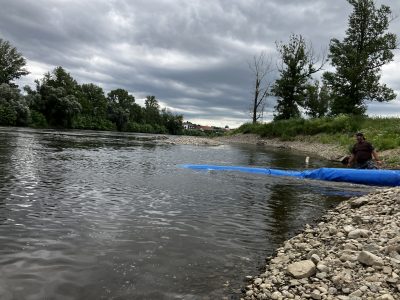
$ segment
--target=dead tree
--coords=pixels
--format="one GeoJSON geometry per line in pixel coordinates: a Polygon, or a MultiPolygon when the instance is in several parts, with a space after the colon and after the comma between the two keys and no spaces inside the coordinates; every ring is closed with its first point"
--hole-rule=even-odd
{"type": "Polygon", "coordinates": [[[261,52],[258,56],[253,56],[253,62],[249,63],[249,67],[253,74],[254,78],[254,88],[253,97],[250,110],[252,118],[252,123],[255,124],[260,119],[262,119],[264,112],[266,104],[266,100],[269,95],[271,84],[268,80],[267,75],[273,71],[272,66],[272,57],[267,57],[265,52],[261,52]]]}

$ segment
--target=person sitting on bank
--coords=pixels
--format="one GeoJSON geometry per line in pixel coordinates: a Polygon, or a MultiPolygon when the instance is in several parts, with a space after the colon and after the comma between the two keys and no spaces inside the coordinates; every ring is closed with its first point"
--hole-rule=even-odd
{"type": "Polygon", "coordinates": [[[356,138],[357,142],[354,145],[352,149],[352,153],[349,159],[347,167],[352,167],[358,169],[378,169],[374,162],[373,157],[378,165],[382,164],[380,160],[379,161],[378,155],[371,143],[366,140],[363,133],[359,132],[356,134],[356,138]]]}

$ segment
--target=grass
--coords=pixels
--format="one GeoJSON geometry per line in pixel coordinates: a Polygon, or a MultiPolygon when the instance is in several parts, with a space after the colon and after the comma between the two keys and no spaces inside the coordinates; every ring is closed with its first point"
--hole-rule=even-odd
{"type": "Polygon", "coordinates": [[[268,138],[278,138],[282,140],[297,140],[305,138],[310,141],[328,144],[337,144],[345,147],[354,144],[354,137],[355,133],[361,131],[374,146],[379,151],[391,149],[395,149],[400,147],[400,118],[369,117],[346,115],[340,115],[336,117],[327,117],[312,119],[293,119],[276,121],[265,124],[252,124],[248,123],[244,124],[234,131],[233,134],[238,133],[252,133],[268,138]]]}

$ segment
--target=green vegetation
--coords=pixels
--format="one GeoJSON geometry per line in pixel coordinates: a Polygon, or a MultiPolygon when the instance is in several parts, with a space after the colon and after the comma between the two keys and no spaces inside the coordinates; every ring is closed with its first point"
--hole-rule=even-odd
{"type": "Polygon", "coordinates": [[[13,85],[11,82],[12,80],[20,78],[22,76],[29,74],[29,72],[24,68],[26,64],[25,60],[15,47],[12,46],[9,42],[4,40],[0,38],[0,84],[6,84],[13,85]]]}
{"type": "Polygon", "coordinates": [[[279,69],[280,78],[277,79],[271,91],[273,96],[277,97],[277,104],[275,107],[276,114],[274,119],[279,120],[284,119],[297,118],[301,116],[299,108],[304,107],[307,96],[307,91],[310,84],[309,82],[313,74],[320,70],[320,68],[315,67],[313,52],[310,46],[306,44],[304,38],[300,35],[292,35],[288,44],[281,43],[277,45],[282,61],[282,68],[279,69]]]}
{"type": "Polygon", "coordinates": [[[400,147],[400,118],[372,118],[360,116],[342,115],[334,117],[326,117],[314,119],[301,119],[279,120],[264,124],[255,124],[247,123],[232,132],[233,134],[238,133],[253,133],[268,138],[278,138],[282,140],[302,140],[331,144],[338,144],[345,147],[354,144],[354,134],[358,131],[364,132],[367,138],[379,151],[393,149],[400,147]]]}
{"type": "Polygon", "coordinates": [[[316,56],[311,44],[306,42],[302,35],[292,34],[286,44],[281,42],[276,45],[281,60],[277,63],[279,75],[269,89],[268,84],[260,87],[261,81],[268,70],[263,68],[263,55],[256,60],[252,69],[255,76],[254,100],[252,99],[252,106],[253,124],[262,116],[265,106],[265,102],[263,98],[258,99],[258,95],[274,96],[277,104],[274,108],[274,120],[284,120],[302,117],[303,113],[312,118],[327,116],[336,116],[341,114],[364,115],[367,108],[366,101],[386,102],[396,99],[396,95],[392,89],[380,82],[382,67],[393,60],[394,56],[393,50],[398,48],[397,35],[388,32],[392,17],[390,7],[382,5],[378,8],[373,0],[347,0],[353,9],[349,17],[348,26],[343,40],[332,38],[329,45],[328,59],[316,56]],[[313,78],[313,74],[318,73],[329,60],[332,71],[323,72],[321,84],[313,78]]]}
{"type": "Polygon", "coordinates": [[[173,114],[165,109],[160,109],[157,99],[153,96],[148,96],[145,101],[145,108],[135,103],[135,98],[123,89],[116,89],[109,92],[106,97],[102,88],[93,84],[84,84],[80,85],[61,67],[57,67],[50,73],[46,73],[42,79],[35,81],[37,88],[24,87],[26,94],[22,95],[19,89],[12,84],[4,83],[0,84],[0,125],[11,126],[29,126],[37,128],[60,128],[127,131],[132,132],[181,134],[183,129],[183,116],[173,114]]]}
{"type": "Polygon", "coordinates": [[[363,114],[366,110],[365,100],[382,102],[392,100],[396,98],[394,91],[385,85],[380,83],[380,73],[382,66],[393,60],[394,55],[392,51],[397,48],[397,38],[395,34],[386,32],[389,26],[391,14],[391,9],[383,4],[380,8],[376,8],[373,0],[348,0],[353,7],[353,11],[349,19],[349,26],[346,32],[345,38],[341,41],[334,39],[331,40],[329,57],[333,67],[337,70],[334,72],[324,72],[324,82],[329,88],[331,96],[331,113],[335,115],[342,113],[349,114],[363,114]]]}
{"type": "Polygon", "coordinates": [[[81,85],[68,73],[61,67],[57,67],[51,72],[46,73],[42,79],[35,81],[36,85],[35,90],[26,85],[24,95],[12,81],[29,73],[25,68],[26,62],[20,53],[6,41],[0,40],[0,125],[7,126],[29,126],[37,128],[60,128],[127,131],[134,132],[180,134],[183,130],[183,116],[173,114],[165,109],[160,109],[156,96],[147,96],[144,108],[135,103],[135,98],[125,90],[119,88],[111,91],[106,95],[101,87],[91,83],[81,85]]]}

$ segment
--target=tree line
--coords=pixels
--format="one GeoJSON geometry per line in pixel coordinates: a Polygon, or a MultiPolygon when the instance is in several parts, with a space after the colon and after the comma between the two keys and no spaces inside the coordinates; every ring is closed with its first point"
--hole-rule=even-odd
{"type": "Polygon", "coordinates": [[[251,101],[251,112],[253,124],[258,122],[263,116],[267,97],[275,97],[277,103],[274,109],[274,120],[282,120],[301,117],[303,112],[312,118],[319,118],[325,116],[336,116],[342,114],[365,115],[368,101],[384,102],[393,100],[397,97],[393,90],[380,82],[382,66],[392,61],[394,56],[393,51],[398,47],[396,34],[387,32],[392,17],[390,7],[383,5],[377,8],[373,0],[348,0],[349,4],[353,6],[353,11],[349,17],[348,28],[342,41],[335,38],[331,39],[327,57],[317,58],[311,44],[306,42],[303,36],[293,34],[290,38],[288,43],[276,43],[277,49],[280,56],[280,63],[278,67],[278,78],[273,82],[268,81],[267,74],[273,71],[271,60],[264,52],[255,57],[250,67],[255,79],[253,97],[251,101]],[[314,79],[313,75],[321,70],[329,60],[334,71],[327,71],[322,74],[322,83],[314,79]]]}
{"type": "Polygon", "coordinates": [[[151,133],[159,133],[180,134],[183,129],[183,116],[171,113],[166,109],[161,109],[157,99],[153,96],[146,96],[144,108],[135,102],[135,97],[125,90],[120,88],[113,90],[106,94],[101,87],[92,83],[80,85],[68,72],[61,67],[57,67],[51,72],[46,73],[42,79],[35,81],[35,89],[25,85],[23,95],[13,81],[29,73],[25,68],[26,62],[20,53],[7,41],[0,39],[0,125],[11,126],[29,126],[43,128],[49,127],[60,128],[110,130],[151,133]]]}

